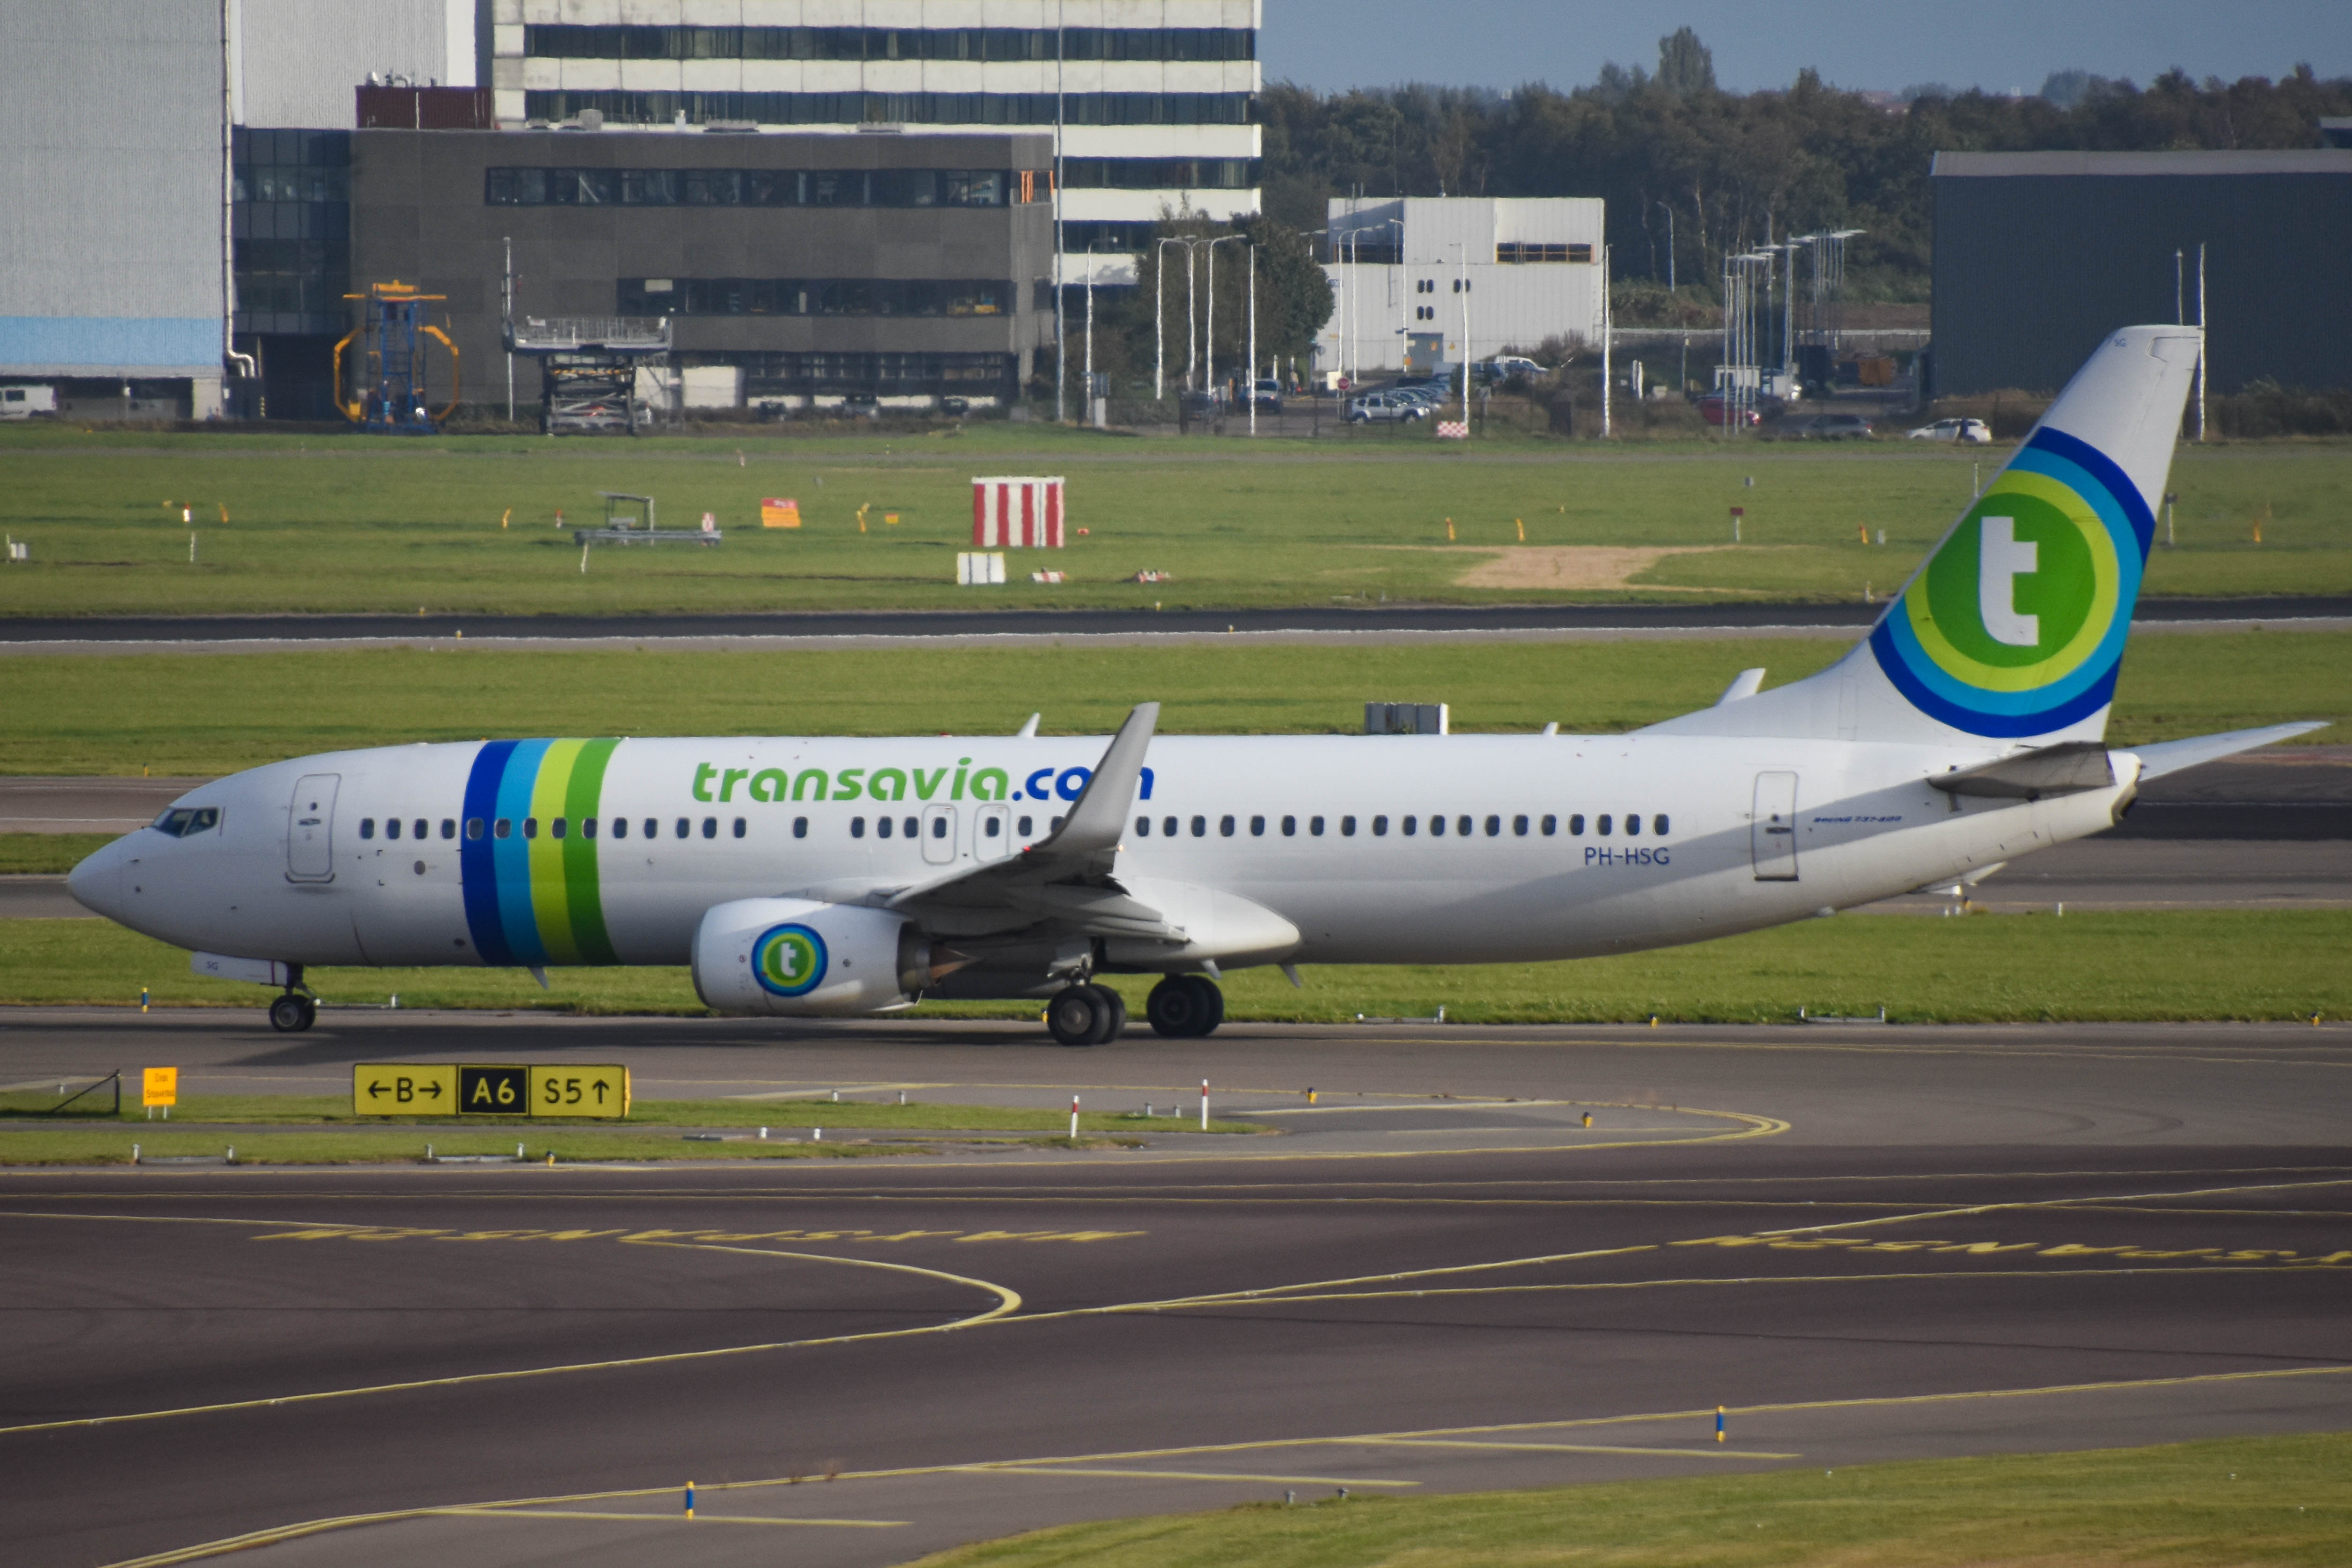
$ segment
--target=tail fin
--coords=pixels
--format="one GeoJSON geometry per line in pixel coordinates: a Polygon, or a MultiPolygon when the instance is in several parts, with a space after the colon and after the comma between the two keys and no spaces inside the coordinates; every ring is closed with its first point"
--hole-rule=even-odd
{"type": "Polygon", "coordinates": [[[1861,644],[1831,667],[1810,678],[1652,727],[1655,731],[2028,747],[2101,738],[2200,343],[2197,328],[2147,325],[2116,330],[2093,353],[2014,455],[1930,554],[1861,644]]]}

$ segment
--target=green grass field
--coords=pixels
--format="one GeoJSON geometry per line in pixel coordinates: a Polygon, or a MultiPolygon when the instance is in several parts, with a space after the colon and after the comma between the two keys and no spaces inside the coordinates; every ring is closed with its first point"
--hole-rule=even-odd
{"type": "MultiPolygon", "coordinates": [[[[1532,731],[1555,719],[1569,732],[1619,731],[1708,705],[1740,668],[1766,665],[1771,685],[1813,672],[1847,646],[1836,637],[1373,646],[1056,647],[970,653],[918,649],[781,653],[584,651],[553,653],[395,650],[181,657],[21,655],[8,659],[7,723],[0,726],[0,773],[214,775],[312,751],[418,741],[540,735],[1010,733],[1032,710],[1043,710],[1046,732],[1108,734],[1133,702],[1160,700],[1165,733],[1357,733],[1366,698],[1450,702],[1458,730],[1532,731]]],[[[2126,655],[2110,739],[2125,745],[2298,718],[2352,719],[2352,633],[2260,632],[2138,637],[2126,655]]]]}
{"type": "MultiPolygon", "coordinates": [[[[1271,969],[1227,975],[1228,1016],[1237,1019],[1339,1022],[1357,1018],[1432,1018],[1442,1006],[1452,1022],[1794,1021],[1800,1012],[1870,1016],[1883,1006],[1896,1022],[2340,1019],[2352,1014],[2352,911],[2196,911],[1976,915],[1965,918],[1852,916],[1808,922],[1692,946],[1572,962],[1468,967],[1307,967],[1298,991],[1271,969]]],[[[265,988],[194,977],[183,952],[102,921],[0,920],[0,1004],[135,1006],[142,985],[160,1006],[263,1007],[265,988]]],[[[577,1013],[703,1015],[683,968],[554,968],[547,994],[520,970],[319,968],[308,978],[327,1002],[412,1008],[546,1009],[577,1013]]],[[[908,1017],[1035,1018],[1034,1003],[925,1004],[908,1017]]],[[[1138,1018],[1151,977],[1113,977],[1138,1018]]]]}
{"type": "MultiPolygon", "coordinates": [[[[400,442],[351,435],[89,434],[67,424],[0,431],[0,527],[32,546],[32,564],[0,569],[0,614],[452,611],[592,613],[812,608],[1265,605],[1402,599],[1469,602],[1612,599],[1854,599],[1892,590],[1969,498],[1976,465],[1990,476],[2007,448],[1968,454],[1894,439],[1863,449],[1689,444],[1616,449],[1503,439],[1465,450],[1416,436],[1307,441],[1129,439],[986,423],[955,434],[780,438],[748,428],[740,437],[593,442],[488,435],[400,442]],[[1071,580],[1045,587],[1025,580],[1033,558],[1015,553],[1017,581],[993,591],[954,588],[952,553],[969,539],[971,477],[1006,471],[1067,474],[1072,525],[1090,530],[1048,561],[1071,580]],[[1745,507],[1744,546],[1664,558],[1618,587],[1465,586],[1455,580],[1491,548],[1531,546],[1727,546],[1730,507],[1745,507]],[[584,574],[567,526],[602,521],[601,489],[656,495],[665,525],[691,527],[708,510],[730,531],[722,547],[594,551],[584,574]],[[760,499],[795,497],[808,521],[797,533],[757,528],[760,499]],[[1166,584],[1122,581],[1144,569],[1174,573],[1166,584]]],[[[2184,449],[2174,468],[2180,548],[2158,551],[2146,580],[2150,594],[2310,594],[2352,591],[2352,444],[2284,442],[2184,449]]]]}
{"type": "Polygon", "coordinates": [[[2335,1567],[2352,1537],[2352,1437],[2324,1434],[2208,1441],[2147,1448],[2007,1456],[1441,1497],[1365,1498],[1299,1507],[1261,1502],[1219,1512],[1086,1523],[962,1547],[920,1560],[919,1568],[1430,1568],[1475,1563],[1486,1568],[1792,1568],[1800,1563],[1843,1568],[2123,1568],[2335,1567]]]}

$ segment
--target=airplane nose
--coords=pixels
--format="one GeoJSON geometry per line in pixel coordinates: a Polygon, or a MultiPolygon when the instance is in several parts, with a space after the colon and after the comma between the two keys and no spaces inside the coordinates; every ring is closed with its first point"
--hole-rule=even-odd
{"type": "Polygon", "coordinates": [[[79,862],[68,875],[67,889],[78,902],[97,914],[111,919],[121,920],[122,875],[125,855],[121,841],[100,848],[79,862]]]}

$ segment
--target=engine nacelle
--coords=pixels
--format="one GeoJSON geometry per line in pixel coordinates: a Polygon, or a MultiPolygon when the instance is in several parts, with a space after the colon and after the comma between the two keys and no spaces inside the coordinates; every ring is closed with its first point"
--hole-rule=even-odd
{"type": "Polygon", "coordinates": [[[914,925],[902,916],[877,909],[802,899],[760,897],[714,905],[702,918],[693,947],[691,972],[696,989],[708,1007],[728,1014],[782,1016],[842,1016],[873,1012],[913,1000],[929,982],[930,947],[914,925]]]}

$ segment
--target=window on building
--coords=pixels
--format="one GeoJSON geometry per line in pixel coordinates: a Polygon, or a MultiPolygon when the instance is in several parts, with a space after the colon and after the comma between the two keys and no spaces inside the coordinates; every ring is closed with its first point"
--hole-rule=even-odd
{"type": "Polygon", "coordinates": [[[1496,247],[1496,261],[1502,265],[1592,263],[1594,246],[1588,243],[1500,242],[1496,247]]]}

